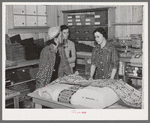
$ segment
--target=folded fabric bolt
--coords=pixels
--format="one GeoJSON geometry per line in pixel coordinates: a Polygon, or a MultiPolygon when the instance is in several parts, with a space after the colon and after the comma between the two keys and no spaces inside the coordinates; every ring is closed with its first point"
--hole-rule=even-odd
{"type": "Polygon", "coordinates": [[[111,88],[107,87],[100,88],[89,86],[87,87],[86,87],[77,91],[71,98],[71,104],[76,105],[78,105],[90,108],[95,108],[102,109],[106,107],[111,105],[119,100],[119,97],[117,95],[111,88]]]}
{"type": "Polygon", "coordinates": [[[36,91],[37,91],[39,96],[44,98],[51,99],[55,101],[58,101],[58,97],[60,92],[65,89],[69,89],[67,88],[71,87],[71,85],[63,84],[55,83],[57,84],[52,85],[48,85],[45,87],[35,90],[36,91]]]}

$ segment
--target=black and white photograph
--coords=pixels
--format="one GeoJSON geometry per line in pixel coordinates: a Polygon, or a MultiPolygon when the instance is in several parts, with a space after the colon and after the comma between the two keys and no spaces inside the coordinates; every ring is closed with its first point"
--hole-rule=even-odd
{"type": "Polygon", "coordinates": [[[2,102],[3,120],[147,120],[148,118],[148,2],[92,2],[62,2],[2,2],[2,51],[3,56],[2,67],[2,102]]]}

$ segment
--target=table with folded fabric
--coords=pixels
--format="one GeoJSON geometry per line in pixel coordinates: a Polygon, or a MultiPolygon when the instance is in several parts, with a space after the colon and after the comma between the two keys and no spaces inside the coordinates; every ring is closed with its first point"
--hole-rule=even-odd
{"type": "MultiPolygon", "coordinates": [[[[51,100],[52,99],[46,99],[42,97],[39,96],[37,92],[34,92],[27,95],[33,98],[32,99],[33,103],[35,103],[35,108],[39,109],[43,108],[41,107],[44,106],[55,109],[91,109],[86,107],[80,106],[78,106],[70,104],[63,103],[51,100]]],[[[114,103],[114,104],[104,109],[131,109],[131,108],[124,106],[121,105],[117,103],[114,103]]]]}
{"type": "Polygon", "coordinates": [[[81,109],[79,108],[98,109],[121,109],[132,108],[136,108],[140,109],[142,106],[142,93],[139,91],[135,89],[126,83],[122,81],[118,80],[114,80],[108,79],[104,80],[98,79],[100,80],[87,80],[84,78],[78,75],[72,74],[74,75],[70,75],[59,78],[44,87],[40,88],[29,94],[27,95],[31,97],[32,97],[34,103],[36,108],[42,108],[42,106],[46,106],[52,108],[74,108],[81,109]]]}

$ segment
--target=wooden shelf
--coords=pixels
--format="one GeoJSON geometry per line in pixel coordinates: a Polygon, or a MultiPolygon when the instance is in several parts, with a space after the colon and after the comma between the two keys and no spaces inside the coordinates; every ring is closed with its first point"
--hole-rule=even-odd
{"type": "Polygon", "coordinates": [[[35,59],[37,60],[31,60],[20,62],[16,63],[19,64],[17,66],[7,67],[6,70],[16,69],[19,68],[28,66],[37,65],[39,64],[39,59],[35,59]]]}
{"type": "Polygon", "coordinates": [[[17,27],[13,29],[8,29],[8,33],[10,34],[11,33],[20,33],[18,34],[23,33],[46,33],[47,32],[49,27],[17,27]]]}
{"type": "Polygon", "coordinates": [[[49,15],[39,15],[27,14],[13,14],[13,15],[26,16],[35,16],[42,17],[40,16],[44,17],[42,16],[46,17],[49,15]]]}
{"type": "Polygon", "coordinates": [[[14,84],[7,86],[8,87],[9,87],[21,84],[33,81],[35,81],[35,79],[29,79],[31,80],[21,81],[23,82],[18,82],[14,84]]]}
{"type": "Polygon", "coordinates": [[[125,75],[130,78],[142,79],[142,77],[131,76],[125,75]]]}
{"type": "Polygon", "coordinates": [[[104,10],[108,10],[110,8],[117,8],[115,7],[102,7],[100,8],[94,8],[88,9],[84,9],[70,10],[62,10],[63,13],[72,13],[85,12],[90,12],[104,10]]]}
{"type": "MultiPolygon", "coordinates": [[[[142,52],[142,49],[130,49],[130,48],[126,51],[137,52],[142,52]]],[[[117,48],[117,50],[121,51],[125,51],[125,48],[117,48]]]]}
{"type": "Polygon", "coordinates": [[[130,25],[128,26],[133,25],[142,25],[142,23],[111,23],[111,25],[116,26],[127,26],[130,25]]]}

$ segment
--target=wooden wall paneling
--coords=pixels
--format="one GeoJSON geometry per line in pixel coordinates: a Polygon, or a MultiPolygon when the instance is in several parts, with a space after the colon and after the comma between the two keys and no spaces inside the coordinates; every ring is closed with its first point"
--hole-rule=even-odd
{"type": "MultiPolygon", "coordinates": [[[[116,23],[119,23],[120,21],[121,10],[121,6],[117,6],[116,9],[116,14],[115,19],[116,23]]],[[[121,27],[123,26],[115,26],[115,37],[119,37],[121,32],[122,32],[122,28],[121,27]]]]}
{"type": "MultiPolygon", "coordinates": [[[[119,16],[120,16],[120,22],[124,22],[123,23],[127,22],[127,8],[126,10],[127,6],[121,6],[120,9],[121,12],[119,16]]],[[[126,37],[127,33],[126,29],[127,31],[127,26],[122,26],[121,29],[122,27],[121,37],[126,37]]]]}
{"type": "Polygon", "coordinates": [[[6,8],[6,13],[7,11],[6,16],[6,26],[7,24],[6,29],[6,33],[8,33],[8,28],[14,29],[13,28],[13,6],[11,5],[7,5],[6,8]]]}
{"type": "Polygon", "coordinates": [[[143,11],[142,13],[143,9],[143,6],[141,5],[137,5],[139,6],[133,6],[132,10],[133,14],[132,18],[133,16],[132,20],[133,18],[133,22],[138,22],[142,20],[143,20],[143,11]]]}
{"type": "Polygon", "coordinates": [[[33,38],[31,37],[35,38],[35,37],[34,33],[20,33],[20,36],[22,40],[30,38],[33,38]]]}
{"type": "Polygon", "coordinates": [[[39,39],[42,38],[45,40],[43,41],[47,41],[48,40],[47,37],[48,36],[47,33],[39,33],[39,39]]]}
{"type": "Polygon", "coordinates": [[[33,33],[33,36],[34,40],[37,39],[39,39],[39,33],[33,33]]]}
{"type": "MultiPolygon", "coordinates": [[[[127,7],[127,22],[132,23],[132,5],[128,6],[127,7]]],[[[134,33],[133,32],[133,27],[131,26],[127,26],[126,30],[127,34],[126,32],[126,37],[130,37],[130,34],[134,33]]]]}
{"type": "Polygon", "coordinates": [[[59,6],[60,8],[60,25],[63,25],[65,21],[64,20],[64,16],[63,18],[64,14],[61,12],[64,10],[68,10],[68,6],[67,8],[68,5],[63,5],[59,6]]]}
{"type": "Polygon", "coordinates": [[[119,16],[117,15],[120,15],[119,6],[116,6],[116,10],[115,11],[116,15],[115,18],[115,22],[118,23],[119,21],[119,16]]]}
{"type": "Polygon", "coordinates": [[[142,34],[143,30],[142,26],[141,25],[139,26],[133,26],[133,34],[142,34]]]}
{"type": "Polygon", "coordinates": [[[48,16],[47,21],[48,19],[47,23],[49,27],[57,26],[57,19],[56,21],[57,17],[56,19],[57,12],[56,14],[57,10],[56,12],[56,5],[48,5],[47,8],[47,12],[48,16]]]}
{"type": "Polygon", "coordinates": [[[108,19],[109,17],[108,24],[108,29],[109,27],[108,32],[108,38],[115,38],[115,30],[114,32],[115,28],[115,27],[110,24],[115,22],[115,8],[109,8],[108,11],[108,19]]]}
{"type": "MultiPolygon", "coordinates": [[[[122,11],[124,12],[122,13],[124,21],[122,22],[128,23],[129,21],[130,19],[131,21],[130,17],[131,19],[130,14],[127,13],[129,13],[128,8],[128,6],[124,6],[122,11]]],[[[124,33],[123,37],[129,37],[128,34],[129,33],[128,30],[128,26],[124,26],[124,33]]],[[[129,10],[130,10],[130,9],[129,8],[129,10]]]]}
{"type": "MultiPolygon", "coordinates": [[[[143,6],[139,5],[141,6],[137,5],[139,6],[133,6],[132,9],[132,13],[133,15],[132,16],[133,22],[138,22],[143,20],[143,6]]],[[[133,34],[142,34],[143,30],[142,25],[138,26],[133,26],[133,34]]]]}
{"type": "Polygon", "coordinates": [[[130,6],[126,6],[127,16],[127,22],[132,23],[132,5],[128,5],[130,6]]]}
{"type": "MultiPolygon", "coordinates": [[[[141,6],[117,6],[116,13],[116,23],[127,22],[139,22],[137,21],[142,20],[143,16],[142,9],[144,8],[141,6]]],[[[129,37],[131,33],[132,34],[138,34],[142,33],[142,26],[132,26],[134,25],[130,26],[129,25],[127,26],[118,26],[114,27],[116,28],[116,37],[129,37]]]]}
{"type": "MultiPolygon", "coordinates": [[[[8,33],[8,22],[9,18],[8,20],[8,14],[9,12],[7,8],[9,6],[6,6],[6,10],[5,23],[5,33],[8,33]]],[[[4,14],[4,13],[3,12],[3,14],[4,14]]]]}
{"type": "Polygon", "coordinates": [[[57,5],[55,9],[56,9],[56,14],[57,26],[58,26],[62,25],[60,23],[60,15],[61,9],[61,5],[57,5]]]}

